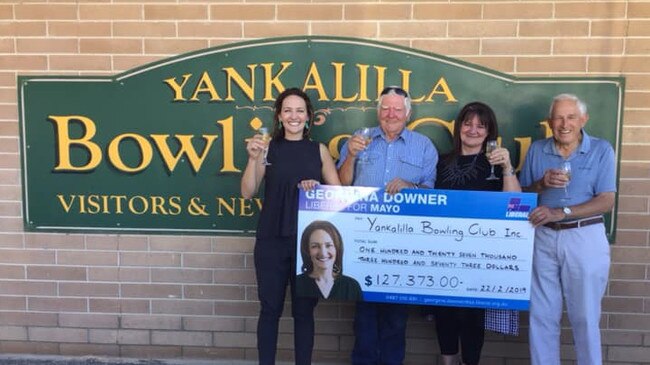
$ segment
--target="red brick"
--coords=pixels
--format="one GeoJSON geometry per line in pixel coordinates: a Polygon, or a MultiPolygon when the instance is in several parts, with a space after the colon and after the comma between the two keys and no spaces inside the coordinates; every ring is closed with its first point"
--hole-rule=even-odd
{"type": "Polygon", "coordinates": [[[118,256],[116,252],[102,252],[80,251],[59,251],[57,255],[57,263],[63,265],[77,265],[100,266],[112,266],[117,265],[118,256]]]}
{"type": "Polygon", "coordinates": [[[240,38],[242,35],[242,24],[238,21],[229,22],[225,21],[221,21],[217,22],[180,22],[177,24],[179,37],[204,37],[207,35],[212,35],[217,34],[221,37],[227,37],[240,38]]]}
{"type": "Polygon", "coordinates": [[[139,253],[131,252],[120,252],[120,266],[157,266],[176,267],[180,266],[181,260],[181,254],[177,253],[155,253],[137,252],[139,253]]]}
{"type": "Polygon", "coordinates": [[[142,53],[143,49],[142,42],[140,39],[130,39],[120,38],[116,39],[94,38],[82,39],[79,42],[79,48],[81,53],[98,54],[133,54],[133,53],[137,54],[142,53]]]}
{"type": "Polygon", "coordinates": [[[628,313],[640,313],[643,309],[643,298],[615,297],[605,297],[602,302],[602,306],[603,312],[628,313]]]}
{"type": "Polygon", "coordinates": [[[0,70],[14,70],[18,71],[25,70],[42,70],[47,68],[47,60],[46,56],[22,55],[3,55],[0,59],[0,70]]]}
{"type": "Polygon", "coordinates": [[[206,20],[208,17],[208,7],[203,5],[144,5],[144,18],[147,20],[206,20]]]}
{"type": "MultiPolygon", "coordinates": [[[[188,358],[208,359],[225,360],[230,359],[235,360],[245,358],[252,358],[249,354],[247,357],[245,348],[228,348],[206,347],[188,347],[183,347],[183,357],[188,358]]],[[[315,362],[320,359],[315,357],[315,352],[311,359],[315,362]]]]}
{"type": "Polygon", "coordinates": [[[306,34],[308,31],[309,26],[307,22],[287,22],[283,23],[269,22],[245,22],[244,25],[243,35],[245,38],[268,37],[294,36],[306,34]]]}
{"type": "Polygon", "coordinates": [[[89,298],[89,308],[90,312],[103,313],[150,313],[150,300],[116,299],[103,299],[89,298]]]}
{"type": "Polygon", "coordinates": [[[153,268],[151,271],[152,282],[173,283],[212,283],[212,270],[184,269],[163,269],[153,268]]]}
{"type": "Polygon", "coordinates": [[[255,317],[259,315],[259,303],[255,302],[234,301],[230,302],[220,302],[218,301],[214,303],[214,315],[233,316],[237,317],[240,316],[246,316],[255,317]]]}
{"type": "Polygon", "coordinates": [[[42,21],[0,21],[0,34],[3,34],[4,36],[23,37],[31,37],[46,36],[46,22],[42,21]]]}
{"type": "Polygon", "coordinates": [[[2,265],[0,268],[0,276],[3,280],[8,279],[25,279],[25,270],[24,266],[14,265],[2,265]]]}
{"type": "MultiPolygon", "coordinates": [[[[255,333],[238,333],[218,332],[214,332],[214,345],[220,347],[255,347],[257,342],[255,333]]],[[[280,341],[279,347],[287,347],[282,345],[282,341],[280,341]]]]}
{"type": "Polygon", "coordinates": [[[649,235],[647,231],[632,231],[620,229],[617,229],[616,235],[616,239],[615,244],[619,244],[629,246],[644,246],[648,245],[649,241],[649,235]]]}
{"type": "Polygon", "coordinates": [[[414,4],[412,12],[414,19],[427,20],[444,20],[446,21],[450,19],[481,19],[482,5],[478,4],[435,4],[414,4]]]}
{"type": "Polygon", "coordinates": [[[13,9],[12,5],[0,5],[0,19],[9,19],[13,18],[13,9]]]}
{"type": "MultiPolygon", "coordinates": [[[[23,246],[23,235],[20,233],[14,234],[4,233],[0,233],[0,247],[5,248],[19,248],[23,246]]],[[[13,188],[2,189],[0,186],[0,196],[8,197],[16,193],[13,188]]],[[[11,251],[0,250],[0,258],[6,253],[11,251]]],[[[51,259],[44,263],[54,263],[54,256],[52,255],[51,259]]],[[[12,251],[15,253],[25,251],[12,251]]],[[[2,259],[0,262],[4,262],[2,259]]]]}
{"type": "Polygon", "coordinates": [[[30,340],[34,341],[57,342],[75,342],[82,343],[87,342],[87,330],[83,329],[61,328],[50,328],[30,327],[28,330],[30,340]]]}
{"type": "Polygon", "coordinates": [[[491,3],[487,2],[483,7],[483,18],[488,19],[536,19],[551,18],[553,13],[553,3],[491,3]]]}
{"type": "Polygon", "coordinates": [[[70,344],[62,343],[59,345],[60,349],[60,354],[66,356],[87,356],[91,355],[100,356],[107,356],[116,357],[121,356],[119,346],[115,345],[104,345],[90,344],[80,343],[70,344]]]}
{"type": "Polygon", "coordinates": [[[650,292],[650,282],[623,281],[610,281],[609,286],[609,290],[610,295],[614,296],[627,297],[640,297],[647,296],[650,292]]]}
{"type": "Polygon", "coordinates": [[[238,284],[242,285],[249,284],[255,284],[256,282],[255,274],[253,270],[235,270],[237,269],[224,270],[218,269],[214,271],[214,282],[220,284],[238,284]]]}
{"type": "Polygon", "coordinates": [[[196,254],[188,253],[183,255],[183,267],[206,268],[244,268],[244,255],[234,254],[196,254]]]}
{"type": "Polygon", "coordinates": [[[106,71],[111,70],[111,57],[108,55],[97,56],[91,55],[76,55],[72,56],[58,55],[52,55],[49,57],[50,61],[50,70],[61,71],[65,70],[84,71],[106,71]]]}
{"type": "Polygon", "coordinates": [[[47,39],[35,38],[16,39],[16,49],[17,53],[78,53],[79,49],[79,43],[78,39],[66,38],[47,39]]]}
{"type": "Polygon", "coordinates": [[[634,345],[639,346],[643,344],[643,333],[631,333],[624,331],[611,331],[604,331],[602,334],[602,343],[605,345],[634,345]]]}
{"type": "Polygon", "coordinates": [[[211,237],[187,236],[150,236],[150,247],[151,251],[168,251],[188,253],[193,252],[211,252],[211,237]]]}
{"type": "Polygon", "coordinates": [[[55,234],[26,234],[25,239],[25,248],[66,249],[82,249],[84,246],[84,240],[83,236],[79,235],[55,234]]]}
{"type": "Polygon", "coordinates": [[[124,315],[121,319],[121,328],[132,329],[137,329],[180,330],[182,325],[181,318],[177,316],[170,316],[150,315],[146,316],[132,315],[124,315]]]}
{"type": "MultiPolygon", "coordinates": [[[[203,317],[198,317],[195,316],[191,317],[183,317],[183,329],[190,331],[205,331],[228,332],[240,332],[244,331],[244,318],[228,317],[217,317],[213,316],[203,317]]],[[[319,331],[320,333],[320,326],[319,331]]]]}
{"type": "Polygon", "coordinates": [[[179,357],[183,354],[182,347],[178,346],[129,346],[125,345],[120,347],[120,353],[122,357],[159,359],[160,358],[175,358],[179,357]]]}
{"type": "Polygon", "coordinates": [[[163,314],[188,315],[209,315],[214,314],[212,301],[184,300],[152,300],[152,313],[163,314]]]}
{"type": "Polygon", "coordinates": [[[61,22],[49,22],[47,26],[48,35],[55,36],[84,37],[107,37],[111,36],[111,23],[109,22],[89,21],[91,22],[79,21],[65,22],[59,21],[61,22]]]}
{"type": "Polygon", "coordinates": [[[32,355],[37,354],[59,354],[59,344],[55,343],[49,343],[30,341],[29,342],[23,341],[0,341],[0,352],[7,354],[9,353],[14,354],[28,354],[32,355]]]}
{"type": "Polygon", "coordinates": [[[112,283],[81,283],[77,282],[73,283],[67,283],[61,282],[59,285],[59,295],[63,296],[82,297],[115,297],[119,296],[119,285],[112,283]]]}
{"type": "Polygon", "coordinates": [[[5,341],[22,341],[27,340],[27,329],[24,327],[6,326],[2,326],[4,327],[0,327],[0,340],[5,341]]]}
{"type": "Polygon", "coordinates": [[[19,295],[56,295],[57,286],[56,282],[19,281],[2,280],[4,281],[0,281],[0,294],[19,295]]]}
{"type": "Polygon", "coordinates": [[[179,39],[165,38],[163,39],[145,39],[144,44],[144,52],[146,53],[175,55],[203,49],[208,46],[207,40],[203,39],[179,39]]]}
{"type": "Polygon", "coordinates": [[[0,314],[0,325],[34,326],[53,327],[58,325],[58,314],[54,313],[37,313],[21,311],[16,312],[2,311],[0,314]]]}
{"type": "Polygon", "coordinates": [[[610,316],[609,328],[613,329],[628,330],[636,330],[647,331],[648,328],[650,328],[650,316],[646,315],[636,314],[620,314],[610,316]]]}
{"type": "Polygon", "coordinates": [[[73,267],[51,266],[27,266],[27,278],[30,279],[59,280],[67,280],[86,281],[86,269],[83,267],[73,267]]]}
{"type": "Polygon", "coordinates": [[[155,345],[176,345],[199,346],[210,346],[212,343],[212,334],[209,332],[197,332],[175,331],[152,331],[151,336],[151,342],[155,345]]]}
{"type": "Polygon", "coordinates": [[[640,265],[622,264],[612,263],[610,270],[610,279],[615,279],[642,280],[645,279],[645,265],[640,265]]]}
{"type": "Polygon", "coordinates": [[[99,330],[91,329],[89,332],[89,341],[93,343],[111,343],[135,345],[146,345],[150,344],[150,331],[146,330],[99,330]]]}
{"type": "Polygon", "coordinates": [[[276,6],[271,4],[270,5],[260,4],[220,4],[216,5],[211,5],[210,10],[210,20],[218,20],[220,24],[222,21],[240,21],[263,20],[274,20],[276,15],[276,6]]]}
{"type": "MultiPolygon", "coordinates": [[[[344,8],[345,20],[406,20],[411,19],[411,5],[407,4],[377,4],[370,6],[366,4],[346,4],[344,8]]],[[[333,19],[337,19],[335,16],[333,19]]]]}
{"type": "Polygon", "coordinates": [[[184,298],[193,299],[204,299],[227,300],[245,300],[245,290],[243,286],[239,285],[184,285],[184,298]]]}
{"type": "Polygon", "coordinates": [[[85,5],[79,5],[79,15],[80,19],[85,20],[139,20],[143,19],[143,9],[141,5],[117,4],[89,4],[85,5]]]}
{"type": "Polygon", "coordinates": [[[61,313],[59,316],[59,326],[62,327],[91,328],[117,328],[119,324],[118,316],[114,315],[88,314],[78,314],[80,313],[71,314],[61,313]]]}
{"type": "Polygon", "coordinates": [[[588,7],[583,4],[575,2],[571,2],[567,3],[559,3],[555,4],[555,12],[554,16],[557,18],[620,18],[625,16],[626,4],[618,2],[591,2],[588,7]]]}
{"type": "MultiPolygon", "coordinates": [[[[172,37],[176,36],[176,25],[172,22],[113,22],[113,35],[119,37],[172,37]]],[[[205,37],[205,33],[201,35],[205,37]]],[[[180,34],[178,35],[182,36],[184,35],[180,34]]],[[[185,23],[180,23],[179,25],[185,23]]]]}
{"type": "Polygon", "coordinates": [[[52,21],[53,20],[68,20],[77,18],[77,5],[53,4],[18,4],[14,6],[14,11],[16,19],[39,19],[52,21]]]}
{"type": "Polygon", "coordinates": [[[26,301],[26,297],[10,296],[0,296],[0,310],[7,311],[25,311],[27,308],[26,301]]]}
{"type": "Polygon", "coordinates": [[[150,269],[144,268],[113,267],[112,267],[88,267],[88,281],[108,281],[131,282],[150,282],[150,269]]]}
{"type": "Polygon", "coordinates": [[[122,284],[121,289],[121,296],[127,298],[180,298],[182,294],[182,285],[153,284],[122,284]]]}
{"type": "Polygon", "coordinates": [[[28,297],[28,307],[30,311],[40,311],[63,312],[87,312],[87,300],[80,298],[56,298],[34,297],[28,297]]]}

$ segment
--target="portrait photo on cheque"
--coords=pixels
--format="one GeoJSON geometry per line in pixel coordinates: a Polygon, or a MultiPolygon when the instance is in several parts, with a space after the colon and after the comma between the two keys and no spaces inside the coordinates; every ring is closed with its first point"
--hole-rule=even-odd
{"type": "Polygon", "coordinates": [[[321,299],[330,300],[358,301],[363,299],[360,285],[354,278],[344,275],[343,266],[343,255],[344,249],[342,236],[338,229],[330,222],[322,220],[316,220],[307,225],[301,234],[299,242],[296,267],[300,270],[296,278],[296,292],[298,296],[317,297],[321,299]]]}

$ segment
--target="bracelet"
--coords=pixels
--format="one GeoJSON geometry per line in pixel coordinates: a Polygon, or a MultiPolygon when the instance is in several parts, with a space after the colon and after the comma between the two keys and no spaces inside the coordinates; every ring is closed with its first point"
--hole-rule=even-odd
{"type": "Polygon", "coordinates": [[[512,167],[507,170],[504,170],[502,173],[503,176],[506,177],[512,176],[515,175],[514,167],[513,169],[512,167]]]}

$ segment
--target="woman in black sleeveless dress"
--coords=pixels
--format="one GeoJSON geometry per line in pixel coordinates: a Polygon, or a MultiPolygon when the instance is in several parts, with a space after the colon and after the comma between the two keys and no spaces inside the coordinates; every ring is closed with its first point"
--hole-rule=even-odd
{"type": "Polygon", "coordinates": [[[259,134],[250,139],[247,145],[248,162],[241,181],[241,193],[244,198],[253,198],[264,179],[264,201],[257,228],[254,256],[259,298],[261,307],[257,330],[259,364],[275,364],[279,320],[282,314],[287,284],[291,285],[292,314],[294,321],[294,340],[295,364],[310,364],[314,338],[314,324],[313,311],[318,299],[295,296],[295,257],[297,237],[298,185],[305,189],[311,189],[321,182],[332,185],[340,184],[334,163],[326,147],[322,144],[310,140],[308,123],[313,118],[313,108],[308,96],[299,88],[290,88],[281,93],[276,100],[275,105],[272,139],[268,144],[259,134]],[[263,164],[267,147],[266,158],[270,165],[263,164]]]}

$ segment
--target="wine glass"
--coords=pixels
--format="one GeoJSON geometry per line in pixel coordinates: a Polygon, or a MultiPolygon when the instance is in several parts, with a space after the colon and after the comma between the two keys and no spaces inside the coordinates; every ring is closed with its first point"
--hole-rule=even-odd
{"type": "MultiPolygon", "coordinates": [[[[486,147],[486,155],[489,159],[491,153],[497,149],[498,145],[497,140],[491,140],[487,142],[486,147]]],[[[495,174],[494,169],[494,165],[491,164],[491,166],[490,175],[485,179],[488,180],[499,180],[499,179],[495,174]]]]}
{"type": "Polygon", "coordinates": [[[264,152],[262,164],[266,166],[271,165],[271,164],[267,159],[268,151],[269,147],[269,143],[271,139],[271,135],[266,127],[261,127],[257,130],[262,136],[262,141],[267,144],[266,145],[264,152]]]}
{"type": "Polygon", "coordinates": [[[563,201],[567,201],[570,199],[567,188],[570,182],[571,178],[571,163],[568,161],[563,161],[560,167],[560,170],[565,174],[567,178],[567,182],[564,186],[564,194],[563,198],[560,199],[563,201]]]}
{"type": "MultiPolygon", "coordinates": [[[[362,128],[356,131],[354,135],[358,135],[362,137],[364,141],[365,147],[366,148],[368,147],[372,139],[371,134],[371,128],[362,128]]],[[[365,150],[360,153],[359,163],[368,163],[369,161],[368,157],[368,153],[365,150]]]]}

